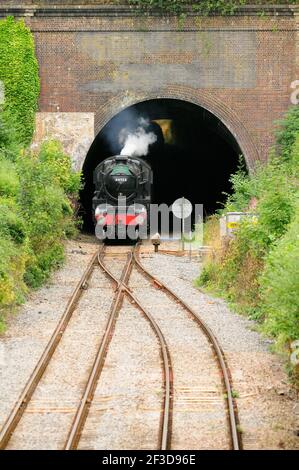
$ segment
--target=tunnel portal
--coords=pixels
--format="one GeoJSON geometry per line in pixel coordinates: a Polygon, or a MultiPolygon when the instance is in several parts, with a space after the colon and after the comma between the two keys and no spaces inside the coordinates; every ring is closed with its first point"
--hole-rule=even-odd
{"type": "Polygon", "coordinates": [[[241,153],[238,143],[226,126],[213,114],[200,106],[182,100],[172,99],[155,99],[138,103],[123,110],[113,117],[96,136],[89,150],[83,167],[84,187],[81,193],[81,212],[84,224],[84,229],[89,230],[93,229],[91,202],[94,190],[93,181],[93,172],[96,166],[107,157],[121,153],[122,147],[119,137],[123,129],[135,129],[141,121],[148,122],[148,129],[156,135],[156,140],[149,148],[148,156],[144,157],[151,165],[153,169],[153,202],[158,204],[165,203],[170,206],[177,198],[184,196],[194,204],[203,204],[204,216],[208,216],[220,208],[231,188],[230,175],[237,170],[241,153]]]}

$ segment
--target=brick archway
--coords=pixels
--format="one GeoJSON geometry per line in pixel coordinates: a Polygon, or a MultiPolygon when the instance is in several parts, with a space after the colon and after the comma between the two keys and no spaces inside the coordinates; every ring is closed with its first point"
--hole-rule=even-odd
{"type": "Polygon", "coordinates": [[[174,99],[189,102],[205,109],[215,115],[227,128],[235,138],[244,156],[249,170],[253,169],[256,162],[260,160],[260,156],[256,144],[243,124],[234,111],[210,92],[184,87],[177,86],[171,90],[166,89],[158,90],[156,93],[144,94],[137,92],[128,92],[115,95],[112,99],[108,100],[98,111],[95,115],[95,135],[97,135],[110,120],[120,112],[129,107],[139,103],[155,99],[174,99]]]}

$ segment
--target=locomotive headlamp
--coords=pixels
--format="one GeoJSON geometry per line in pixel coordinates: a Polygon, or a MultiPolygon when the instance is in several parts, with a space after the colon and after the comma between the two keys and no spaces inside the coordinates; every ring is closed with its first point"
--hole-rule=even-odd
{"type": "Polygon", "coordinates": [[[135,223],[138,225],[142,225],[145,221],[145,215],[143,214],[139,214],[135,219],[135,223]]]}
{"type": "Polygon", "coordinates": [[[143,206],[137,205],[134,207],[135,221],[136,225],[141,225],[145,223],[147,217],[147,213],[145,207],[143,206]]]}
{"type": "Polygon", "coordinates": [[[107,214],[107,209],[102,207],[100,207],[98,206],[95,211],[95,218],[100,224],[104,223],[105,219],[105,217],[107,214]]]}
{"type": "Polygon", "coordinates": [[[105,206],[105,208],[100,206],[98,206],[95,211],[95,215],[105,215],[107,214],[107,210],[105,206]]]}
{"type": "Polygon", "coordinates": [[[145,207],[143,206],[141,207],[135,207],[135,212],[136,214],[145,213],[146,211],[145,207]]]}

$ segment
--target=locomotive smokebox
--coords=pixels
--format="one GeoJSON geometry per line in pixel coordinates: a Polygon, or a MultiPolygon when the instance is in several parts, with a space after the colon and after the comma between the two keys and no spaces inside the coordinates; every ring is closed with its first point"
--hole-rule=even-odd
{"type": "Polygon", "coordinates": [[[115,198],[122,196],[129,198],[135,193],[137,181],[136,180],[136,175],[129,163],[129,157],[125,156],[115,156],[115,163],[106,173],[104,177],[104,183],[108,194],[115,198]]]}

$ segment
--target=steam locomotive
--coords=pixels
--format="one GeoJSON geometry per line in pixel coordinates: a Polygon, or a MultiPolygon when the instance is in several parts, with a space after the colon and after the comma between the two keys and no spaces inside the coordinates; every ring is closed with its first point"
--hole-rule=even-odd
{"type": "Polygon", "coordinates": [[[153,174],[151,167],[147,162],[138,157],[120,155],[116,155],[106,159],[97,166],[94,171],[93,178],[95,189],[94,196],[92,202],[93,213],[96,226],[96,234],[98,238],[138,238],[141,229],[146,230],[148,223],[148,217],[151,201],[153,174]]]}

